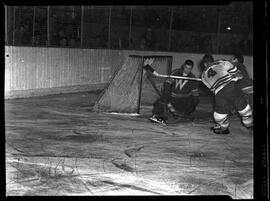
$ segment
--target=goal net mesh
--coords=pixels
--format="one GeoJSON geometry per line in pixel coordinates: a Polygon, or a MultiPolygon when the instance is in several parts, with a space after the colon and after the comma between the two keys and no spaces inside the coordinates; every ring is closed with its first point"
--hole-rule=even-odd
{"type": "Polygon", "coordinates": [[[108,84],[100,95],[94,106],[93,110],[99,112],[105,112],[128,113],[139,113],[140,105],[148,105],[153,104],[155,100],[159,99],[159,94],[161,94],[164,78],[155,78],[154,76],[150,76],[143,69],[143,63],[145,59],[150,58],[155,59],[151,66],[160,74],[170,74],[171,70],[172,58],[171,56],[137,56],[128,56],[126,60],[122,63],[118,69],[112,77],[108,84]]]}

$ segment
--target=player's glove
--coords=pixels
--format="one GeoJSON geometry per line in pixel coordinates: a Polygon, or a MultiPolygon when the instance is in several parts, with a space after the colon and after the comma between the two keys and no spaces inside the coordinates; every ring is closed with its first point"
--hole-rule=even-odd
{"type": "Polygon", "coordinates": [[[199,92],[197,88],[196,90],[193,90],[189,93],[193,96],[199,96],[199,92]]]}
{"type": "Polygon", "coordinates": [[[144,70],[147,70],[145,71],[149,72],[153,73],[154,71],[154,70],[151,66],[147,64],[148,65],[143,66],[144,70]]]}
{"type": "Polygon", "coordinates": [[[233,74],[233,78],[232,81],[237,81],[243,78],[243,76],[241,72],[237,72],[234,76],[233,74]]]}
{"type": "Polygon", "coordinates": [[[148,75],[152,75],[159,76],[159,75],[151,66],[147,64],[148,65],[143,66],[143,69],[146,70],[146,71],[148,75]]]}
{"type": "Polygon", "coordinates": [[[169,104],[168,102],[167,106],[169,110],[172,114],[176,114],[176,110],[175,109],[170,102],[169,104]]]}

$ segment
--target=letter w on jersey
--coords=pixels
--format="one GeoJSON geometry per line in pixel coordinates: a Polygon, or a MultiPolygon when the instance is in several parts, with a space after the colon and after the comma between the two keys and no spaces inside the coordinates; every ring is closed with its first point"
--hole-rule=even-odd
{"type": "Polygon", "coordinates": [[[175,88],[176,90],[179,86],[179,90],[181,91],[185,85],[188,81],[189,80],[176,80],[175,88]]]}

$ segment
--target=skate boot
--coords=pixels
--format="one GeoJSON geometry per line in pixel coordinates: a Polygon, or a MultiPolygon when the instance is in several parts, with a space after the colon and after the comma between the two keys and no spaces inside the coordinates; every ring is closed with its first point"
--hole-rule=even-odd
{"type": "Polygon", "coordinates": [[[166,124],[165,120],[161,117],[156,117],[158,116],[154,115],[150,117],[149,120],[154,123],[158,123],[161,124],[166,125],[166,124]]]}
{"type": "Polygon", "coordinates": [[[218,134],[225,135],[230,133],[230,132],[228,128],[223,128],[219,125],[218,124],[216,125],[212,127],[211,126],[211,130],[216,134],[218,134]]]}
{"type": "Polygon", "coordinates": [[[250,125],[246,126],[245,126],[249,131],[253,132],[253,124],[250,125]]]}

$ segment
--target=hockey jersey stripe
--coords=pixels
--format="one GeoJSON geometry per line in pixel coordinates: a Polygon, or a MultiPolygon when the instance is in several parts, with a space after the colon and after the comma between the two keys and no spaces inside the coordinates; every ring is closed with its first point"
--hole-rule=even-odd
{"type": "Polygon", "coordinates": [[[227,71],[230,73],[236,73],[238,70],[239,69],[235,66],[231,69],[227,71]]]}
{"type": "Polygon", "coordinates": [[[223,81],[218,83],[217,86],[214,87],[214,89],[216,92],[218,88],[220,90],[222,88],[234,78],[232,77],[227,78],[229,79],[223,80],[223,81]]]}
{"type": "Polygon", "coordinates": [[[226,80],[232,76],[229,74],[226,75],[216,80],[213,84],[211,88],[216,88],[217,85],[219,85],[219,83],[225,80],[226,80]]]}

